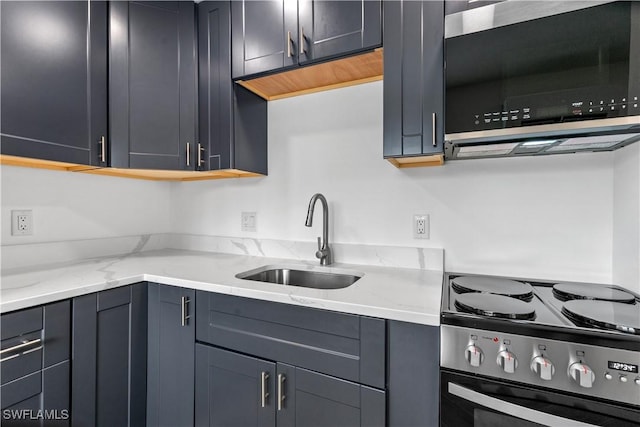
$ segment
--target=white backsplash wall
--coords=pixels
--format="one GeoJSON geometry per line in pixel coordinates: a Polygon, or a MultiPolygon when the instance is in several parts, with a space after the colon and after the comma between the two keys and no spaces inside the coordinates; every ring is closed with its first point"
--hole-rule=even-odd
{"type": "Polygon", "coordinates": [[[2,216],[1,235],[2,246],[19,244],[117,237],[169,232],[170,223],[170,208],[169,191],[170,183],[110,177],[68,172],[7,166],[1,166],[1,212],[2,216]],[[11,210],[29,209],[33,211],[34,236],[11,236],[11,210]]]}
{"type": "Polygon", "coordinates": [[[615,152],[614,163],[614,203],[613,236],[613,281],[640,293],[640,144],[636,143],[615,152]]]}
{"type": "Polygon", "coordinates": [[[566,280],[612,281],[613,188],[613,153],[546,156],[538,158],[493,159],[450,162],[441,167],[398,170],[382,158],[382,81],[349,88],[269,102],[269,177],[262,178],[173,183],[171,187],[171,230],[175,233],[312,241],[321,234],[322,222],[320,204],[316,208],[313,228],[305,228],[304,222],[309,200],[315,192],[323,192],[330,204],[330,241],[378,245],[440,247],[445,248],[445,268],[449,271],[471,272],[566,280]],[[431,240],[415,240],[412,236],[412,214],[430,214],[431,240]],[[240,217],[243,212],[257,212],[257,232],[241,232],[240,217]]]}

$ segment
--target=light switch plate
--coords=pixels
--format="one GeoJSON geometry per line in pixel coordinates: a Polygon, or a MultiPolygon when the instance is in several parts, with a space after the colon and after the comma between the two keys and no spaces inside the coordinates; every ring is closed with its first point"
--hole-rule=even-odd
{"type": "Polygon", "coordinates": [[[252,232],[257,232],[257,212],[241,212],[241,231],[252,232]]]}

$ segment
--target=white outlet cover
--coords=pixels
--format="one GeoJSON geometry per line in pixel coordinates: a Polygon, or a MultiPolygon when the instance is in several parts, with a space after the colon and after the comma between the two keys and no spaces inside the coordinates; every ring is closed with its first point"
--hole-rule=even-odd
{"type": "Polygon", "coordinates": [[[11,210],[11,234],[14,236],[18,236],[33,235],[33,217],[32,210],[11,210]]]}
{"type": "Polygon", "coordinates": [[[413,231],[414,239],[430,239],[430,223],[428,214],[415,214],[413,217],[413,231]]]}
{"type": "Polygon", "coordinates": [[[257,232],[257,212],[241,212],[241,231],[252,232],[257,232]]]}

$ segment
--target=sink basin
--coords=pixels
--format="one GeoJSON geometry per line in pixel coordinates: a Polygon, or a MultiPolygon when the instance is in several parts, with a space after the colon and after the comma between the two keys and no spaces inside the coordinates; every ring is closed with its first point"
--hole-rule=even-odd
{"type": "Polygon", "coordinates": [[[253,270],[237,274],[236,277],[240,279],[250,280],[283,285],[305,287],[319,289],[338,289],[345,288],[351,285],[361,278],[364,274],[347,270],[331,269],[324,271],[302,269],[305,267],[281,266],[271,266],[267,265],[253,270]]]}

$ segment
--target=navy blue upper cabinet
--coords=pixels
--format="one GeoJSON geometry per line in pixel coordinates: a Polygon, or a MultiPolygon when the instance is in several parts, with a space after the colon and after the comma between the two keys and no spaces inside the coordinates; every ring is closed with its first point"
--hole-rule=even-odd
{"type": "Polygon", "coordinates": [[[153,2],[110,2],[110,124],[111,136],[110,165],[115,167],[138,169],[194,170],[196,131],[197,88],[195,6],[190,2],[174,2],[157,1],[153,2]]]}
{"type": "Polygon", "coordinates": [[[353,53],[358,51],[377,47],[382,44],[382,23],[381,4],[380,0],[337,1],[299,0],[299,59],[300,63],[353,53]]]}
{"type": "Polygon", "coordinates": [[[37,2],[1,1],[0,5],[1,25],[0,47],[2,67],[1,80],[1,154],[80,164],[102,165],[100,143],[107,138],[107,3],[99,1],[84,2],[48,1],[37,2]]]}
{"type": "Polygon", "coordinates": [[[215,1],[207,1],[198,4],[199,86],[199,131],[200,141],[197,145],[195,163],[197,170],[223,170],[234,169],[263,175],[267,175],[267,101],[233,82],[231,78],[231,8],[243,5],[239,2],[215,1]]]}
{"type": "Polygon", "coordinates": [[[233,78],[280,69],[294,65],[298,63],[298,58],[296,54],[297,28],[297,5],[295,1],[287,0],[272,0],[260,1],[244,0],[231,2],[232,14],[232,72],[233,78]]]}
{"type": "Polygon", "coordinates": [[[245,0],[232,2],[232,78],[236,78],[289,68],[298,64],[340,56],[380,46],[382,41],[381,0],[340,1],[294,0],[255,1],[245,0]]]}
{"type": "Polygon", "coordinates": [[[434,164],[441,164],[443,151],[444,115],[444,1],[408,1],[402,0],[385,2],[384,25],[384,156],[397,166],[412,166],[434,164]],[[399,159],[404,157],[413,157],[413,159],[399,159]]]}

